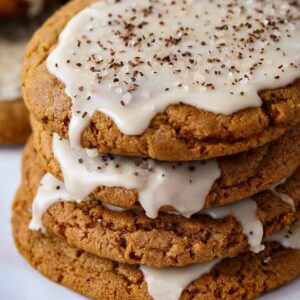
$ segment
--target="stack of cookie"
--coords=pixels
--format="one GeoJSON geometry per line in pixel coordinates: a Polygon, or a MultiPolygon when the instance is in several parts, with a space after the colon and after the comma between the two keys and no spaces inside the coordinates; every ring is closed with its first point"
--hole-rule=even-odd
{"type": "Polygon", "coordinates": [[[0,0],[0,145],[11,145],[25,142],[30,133],[30,125],[28,116],[28,112],[22,100],[20,86],[21,68],[24,52],[27,44],[33,33],[41,24],[46,17],[44,13],[47,7],[49,17],[49,11],[54,10],[48,5],[59,2],[54,0],[48,1],[38,0],[34,1],[0,0]]]}
{"type": "Polygon", "coordinates": [[[289,282],[300,274],[300,227],[296,225],[300,201],[300,96],[300,70],[299,59],[300,7],[296,2],[278,1],[192,1],[150,0],[139,2],[129,0],[113,1],[74,0],[49,19],[35,35],[28,47],[23,70],[23,96],[32,115],[33,137],[28,140],[23,159],[23,181],[15,199],[12,219],[15,242],[21,254],[37,269],[52,280],[94,299],[152,299],[156,300],[199,299],[251,299],[289,282]]]}

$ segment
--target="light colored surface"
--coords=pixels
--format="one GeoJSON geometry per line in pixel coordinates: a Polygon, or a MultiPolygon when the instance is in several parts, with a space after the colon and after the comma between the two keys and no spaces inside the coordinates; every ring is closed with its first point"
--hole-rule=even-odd
{"type": "MultiPolygon", "coordinates": [[[[12,199],[16,189],[20,181],[20,166],[21,148],[0,148],[0,199],[1,203],[0,218],[0,299],[9,300],[57,300],[55,299],[81,300],[86,299],[46,279],[28,265],[23,258],[19,256],[13,244],[11,235],[10,218],[10,208],[12,199]]],[[[295,300],[300,300],[300,279],[283,288],[264,297],[259,300],[280,300],[284,299],[295,300]]]]}

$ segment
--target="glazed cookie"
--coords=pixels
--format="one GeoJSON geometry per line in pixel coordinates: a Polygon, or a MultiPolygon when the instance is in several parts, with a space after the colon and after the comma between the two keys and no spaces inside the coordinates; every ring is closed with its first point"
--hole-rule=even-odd
{"type": "Polygon", "coordinates": [[[66,240],[68,244],[72,245],[91,253],[118,261],[133,264],[142,263],[153,267],[180,266],[207,261],[217,258],[232,256],[250,249],[256,253],[262,249],[262,238],[280,230],[294,222],[300,201],[299,170],[286,181],[281,192],[271,191],[263,192],[250,199],[240,201],[233,205],[209,209],[188,219],[178,215],[168,214],[161,214],[154,220],[147,217],[141,212],[135,211],[120,211],[115,207],[103,206],[97,201],[90,200],[77,204],[78,198],[72,198],[65,189],[64,184],[49,174],[44,175],[44,171],[36,162],[35,156],[32,146],[29,142],[25,151],[23,165],[23,177],[24,185],[28,187],[28,194],[33,201],[32,208],[33,217],[30,226],[32,230],[44,229],[66,240]],[[286,203],[288,197],[292,202],[286,203]]]}
{"type": "Polygon", "coordinates": [[[272,186],[291,174],[300,165],[300,128],[292,129],[276,140],[253,150],[227,157],[220,158],[207,164],[195,163],[181,163],[181,168],[190,169],[192,173],[198,170],[197,179],[184,185],[185,181],[191,178],[182,170],[183,175],[178,178],[174,178],[176,164],[170,163],[172,171],[168,172],[168,163],[156,163],[148,160],[148,164],[153,172],[145,175],[145,163],[144,159],[124,158],[104,155],[94,158],[89,158],[84,150],[77,150],[71,149],[68,142],[60,139],[56,136],[56,138],[39,123],[32,118],[32,124],[38,158],[45,170],[61,180],[65,179],[68,189],[75,196],[84,198],[89,195],[94,199],[113,205],[129,209],[145,208],[147,216],[155,217],[162,204],[170,206],[175,199],[161,203],[158,195],[162,193],[167,198],[166,193],[162,191],[161,186],[172,187],[171,191],[173,198],[179,198],[182,191],[184,205],[183,209],[188,210],[190,201],[199,203],[195,208],[197,212],[204,207],[208,208],[227,204],[251,196],[272,186]],[[138,178],[143,182],[134,183],[136,188],[132,189],[124,188],[129,185],[129,181],[137,181],[137,178],[129,178],[132,173],[139,174],[138,178]],[[97,170],[98,178],[95,174],[95,169],[100,166],[101,157],[107,160],[108,167],[97,170]],[[154,173],[158,174],[164,174],[165,183],[151,179],[154,173]],[[203,177],[210,181],[205,189],[205,193],[201,195],[203,177]],[[154,191],[158,190],[157,194],[145,195],[144,191],[150,188],[154,191]],[[88,170],[93,163],[97,167],[88,170]],[[133,165],[130,169],[121,166],[133,165]],[[83,169],[78,169],[79,162],[83,169]],[[192,198],[187,202],[186,197],[192,198]],[[111,169],[111,165],[118,167],[111,169]],[[85,190],[89,185],[89,191],[85,190]],[[194,188],[194,193],[190,190],[194,188]]]}
{"type": "Polygon", "coordinates": [[[143,156],[163,160],[197,160],[233,154],[263,145],[280,136],[293,125],[299,124],[300,118],[300,71],[298,58],[299,46],[297,39],[300,28],[298,3],[290,4],[283,0],[267,4],[260,1],[245,3],[241,0],[235,3],[236,10],[231,10],[230,0],[220,4],[211,1],[197,2],[177,1],[169,5],[163,1],[152,2],[142,1],[133,8],[130,1],[107,2],[92,0],[77,0],[71,2],[53,16],[36,34],[28,47],[23,70],[23,94],[30,110],[38,120],[46,125],[49,130],[69,139],[73,147],[97,148],[99,152],[136,156],[143,156]],[[249,25],[236,28],[236,23],[249,25]],[[232,16],[223,20],[228,13],[232,16]],[[98,40],[99,33],[103,39],[98,40]]]}
{"type": "MultiPolygon", "coordinates": [[[[13,208],[13,216],[12,221],[14,238],[17,248],[31,265],[48,278],[93,299],[109,300],[144,299],[165,300],[165,294],[171,300],[206,299],[240,300],[252,299],[288,283],[300,274],[300,251],[295,249],[284,249],[276,243],[268,244],[263,252],[256,254],[249,252],[233,258],[226,259],[221,262],[215,261],[206,264],[177,269],[175,268],[160,270],[155,270],[144,266],[128,265],[101,258],[69,246],[62,240],[50,235],[45,235],[40,232],[29,231],[31,194],[27,189],[24,181],[16,196],[13,208]],[[172,276],[172,280],[167,279],[172,276]],[[155,286],[159,286],[159,291],[155,286]]],[[[277,236],[273,239],[283,242],[286,247],[298,248],[293,238],[285,239],[277,236]]]]}

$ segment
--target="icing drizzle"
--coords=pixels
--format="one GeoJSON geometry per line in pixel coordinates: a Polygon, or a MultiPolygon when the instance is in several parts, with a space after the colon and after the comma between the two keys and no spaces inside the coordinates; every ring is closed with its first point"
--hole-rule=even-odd
{"type": "Polygon", "coordinates": [[[79,147],[81,133],[89,123],[92,115],[96,111],[101,111],[112,119],[123,133],[129,135],[141,135],[157,113],[163,111],[171,104],[185,103],[200,109],[227,115],[249,107],[260,107],[262,102],[257,93],[263,89],[285,86],[295,80],[300,74],[299,64],[300,56],[300,14],[299,3],[282,0],[267,1],[251,0],[227,0],[223,1],[197,0],[160,1],[156,0],[135,1],[129,0],[119,1],[100,1],[85,9],[72,18],[60,35],[58,45],[49,56],[47,60],[47,67],[50,72],[65,84],[65,91],[72,101],[72,114],[69,130],[69,136],[72,146],[79,147]]]}
{"type": "Polygon", "coordinates": [[[49,173],[46,173],[42,179],[36,195],[32,204],[32,218],[29,224],[29,228],[32,230],[37,230],[41,229],[44,230],[42,223],[42,216],[50,206],[58,202],[65,201],[71,201],[72,197],[66,190],[63,182],[60,181],[53,176],[49,173]]]}
{"type": "MultiPolygon", "coordinates": [[[[217,208],[206,209],[199,212],[202,214],[206,214],[216,219],[223,218],[230,215],[234,216],[241,224],[243,228],[243,233],[247,236],[251,251],[256,252],[263,250],[262,240],[263,236],[263,226],[256,213],[257,209],[257,206],[255,201],[251,199],[247,199],[236,203],[217,208]]],[[[89,200],[89,198],[79,198],[73,195],[66,187],[64,183],[58,180],[50,174],[48,172],[42,179],[37,194],[34,199],[32,207],[32,219],[29,227],[34,230],[43,229],[42,220],[42,216],[51,205],[57,202],[64,201],[75,201],[79,202],[89,200]]],[[[104,205],[107,209],[111,209],[115,211],[124,211],[116,207],[112,207],[108,205],[104,205]]],[[[87,177],[87,173],[82,176],[87,177]]]]}
{"type": "Polygon", "coordinates": [[[148,286],[148,293],[152,296],[154,300],[176,300],[180,298],[182,292],[188,284],[189,284],[194,280],[211,271],[215,265],[219,263],[220,260],[213,260],[213,261],[201,264],[198,264],[180,268],[178,267],[171,267],[163,269],[157,269],[148,267],[144,265],[140,267],[148,286]]]}
{"type": "Polygon", "coordinates": [[[241,224],[243,229],[243,233],[248,237],[248,242],[250,246],[250,251],[257,253],[263,250],[265,248],[262,244],[263,235],[264,231],[262,222],[259,219],[257,215],[257,204],[254,200],[250,199],[245,199],[232,204],[220,207],[212,208],[201,211],[201,214],[207,214],[215,219],[219,219],[231,215],[237,219],[241,224]]]}
{"type": "Polygon", "coordinates": [[[295,203],[293,199],[291,197],[284,193],[278,191],[277,188],[279,186],[283,184],[287,181],[289,177],[287,177],[275,185],[271,188],[269,189],[274,195],[278,197],[284,202],[288,204],[295,210],[295,203]]]}
{"type": "Polygon", "coordinates": [[[286,248],[299,249],[300,251],[300,226],[298,223],[294,225],[288,230],[283,230],[278,233],[277,233],[266,239],[266,241],[271,242],[277,242],[286,248]]]}
{"type": "Polygon", "coordinates": [[[53,139],[53,152],[60,165],[63,175],[67,191],[76,199],[83,200],[99,186],[119,187],[123,187],[127,189],[137,189],[139,201],[145,211],[147,216],[151,218],[156,218],[161,207],[169,205],[186,217],[190,217],[191,215],[200,211],[204,206],[206,198],[213,184],[219,177],[221,173],[216,159],[205,162],[192,162],[182,163],[160,162],[158,163],[151,159],[136,158],[98,154],[92,150],[80,150],[71,147],[69,142],[54,134],[53,139]]]}

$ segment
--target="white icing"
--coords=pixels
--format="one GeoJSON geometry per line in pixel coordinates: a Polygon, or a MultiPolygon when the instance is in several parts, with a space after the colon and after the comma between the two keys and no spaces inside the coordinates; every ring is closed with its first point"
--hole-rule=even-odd
{"type": "Polygon", "coordinates": [[[300,225],[297,223],[290,228],[290,230],[283,230],[278,233],[274,234],[265,240],[271,242],[273,242],[271,241],[277,242],[286,248],[299,249],[300,251],[300,225]]]}
{"type": "Polygon", "coordinates": [[[266,257],[263,261],[265,264],[267,264],[273,259],[271,258],[273,257],[270,256],[266,257]]]}
{"type": "Polygon", "coordinates": [[[197,279],[203,275],[210,272],[214,267],[221,260],[215,260],[210,262],[183,267],[171,267],[162,269],[158,269],[152,268],[145,266],[139,266],[144,276],[145,281],[147,282],[148,290],[149,294],[152,296],[153,300],[175,300],[179,299],[183,290],[193,281],[197,279]]]}
{"type": "Polygon", "coordinates": [[[57,46],[47,59],[48,70],[65,84],[65,92],[72,100],[72,114],[69,130],[69,135],[72,146],[80,147],[80,134],[89,123],[93,112],[100,111],[112,118],[122,132],[129,135],[141,135],[157,113],[165,110],[168,105],[182,102],[204,110],[227,115],[249,107],[258,107],[262,104],[257,92],[263,89],[285,86],[300,76],[299,62],[300,58],[300,14],[299,3],[293,5],[285,0],[264,1],[252,0],[231,0],[217,1],[205,0],[177,1],[171,4],[172,0],[158,1],[145,0],[141,1],[124,0],[120,1],[100,1],[87,8],[71,19],[60,35],[59,42],[57,46]]]}
{"type": "MultiPolygon", "coordinates": [[[[36,195],[33,201],[32,206],[32,219],[29,225],[30,230],[35,230],[44,229],[42,222],[42,217],[49,207],[54,204],[63,201],[75,201],[79,203],[83,201],[87,201],[91,199],[88,197],[84,197],[80,198],[72,193],[72,195],[66,187],[65,183],[57,179],[49,173],[48,173],[43,176],[41,182],[36,195]]],[[[101,203],[104,207],[110,210],[118,212],[123,212],[127,210],[125,209],[105,203],[101,203]]]]}
{"type": "Polygon", "coordinates": [[[272,192],[277,196],[284,202],[290,205],[290,207],[291,205],[294,210],[295,208],[295,204],[293,199],[287,195],[283,193],[279,192],[274,189],[272,189],[272,192]]]}
{"type": "Polygon", "coordinates": [[[63,183],[50,174],[48,172],[42,179],[36,195],[32,204],[32,218],[29,227],[31,230],[35,230],[44,229],[42,222],[42,216],[50,206],[58,202],[63,201],[69,201],[74,198],[67,192],[63,183]]]}
{"type": "Polygon", "coordinates": [[[213,184],[220,177],[220,170],[216,160],[212,160],[205,162],[190,162],[182,163],[160,162],[158,163],[150,159],[136,158],[107,155],[100,155],[96,158],[94,152],[76,149],[71,147],[68,141],[60,138],[57,134],[54,134],[53,141],[53,152],[60,165],[63,175],[66,188],[69,193],[77,199],[84,199],[95,190],[98,186],[119,187],[123,187],[127,189],[137,189],[139,196],[139,201],[149,218],[156,218],[161,207],[169,205],[186,217],[198,212],[203,208],[207,196],[213,184]]]}
{"type": "Polygon", "coordinates": [[[284,202],[288,204],[295,210],[295,203],[293,199],[289,196],[288,195],[281,192],[277,191],[277,187],[285,183],[288,178],[287,176],[286,178],[285,178],[271,188],[270,189],[271,192],[278,197],[284,202]]]}
{"type": "Polygon", "coordinates": [[[128,210],[126,209],[112,205],[106,203],[102,203],[102,205],[106,208],[111,211],[120,212],[124,212],[128,210]]]}
{"type": "Polygon", "coordinates": [[[265,248],[262,244],[263,235],[264,231],[262,222],[259,219],[257,215],[257,204],[254,200],[250,199],[247,199],[225,206],[202,210],[200,214],[207,214],[213,218],[218,219],[231,215],[237,219],[241,224],[243,228],[243,232],[248,238],[248,242],[250,246],[250,251],[257,253],[263,250],[265,248]]]}

